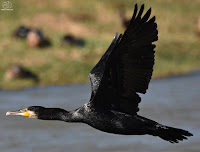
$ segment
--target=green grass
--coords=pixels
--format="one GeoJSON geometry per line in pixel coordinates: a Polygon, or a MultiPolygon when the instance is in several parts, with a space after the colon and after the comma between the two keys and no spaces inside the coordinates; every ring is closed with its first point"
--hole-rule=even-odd
{"type": "MultiPolygon", "coordinates": [[[[0,60],[0,87],[5,89],[20,88],[35,85],[62,84],[82,82],[89,82],[88,74],[94,65],[96,64],[111,42],[115,32],[122,33],[124,30],[119,19],[119,8],[125,8],[127,16],[131,17],[133,11],[134,5],[136,1],[126,0],[112,0],[108,1],[104,0],[83,0],[62,0],[58,1],[48,0],[44,1],[34,0],[17,0],[19,1],[10,0],[13,5],[13,11],[0,11],[0,60]],[[42,29],[45,35],[50,39],[53,44],[51,47],[40,49],[27,46],[26,41],[12,38],[12,32],[21,24],[42,29]],[[40,78],[40,82],[37,84],[30,80],[13,80],[9,81],[4,78],[5,72],[13,63],[19,63],[36,73],[40,78]],[[86,41],[85,47],[65,46],[60,46],[60,38],[67,33],[71,33],[78,37],[83,37],[86,41]]],[[[163,1],[157,0],[148,1],[144,0],[142,1],[137,1],[139,5],[145,3],[145,9],[152,8],[152,14],[156,16],[156,20],[158,24],[159,35],[159,39],[156,43],[156,62],[154,70],[154,77],[160,77],[188,72],[194,69],[199,68],[200,64],[200,41],[195,32],[199,15],[199,11],[200,1],[198,0],[168,0],[163,1]]],[[[0,4],[4,1],[5,0],[0,0],[0,4]]]]}

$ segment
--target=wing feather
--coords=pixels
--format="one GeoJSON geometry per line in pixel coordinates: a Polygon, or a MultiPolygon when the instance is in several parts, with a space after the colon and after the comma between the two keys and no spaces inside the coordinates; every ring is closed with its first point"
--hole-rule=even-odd
{"type": "Polygon", "coordinates": [[[155,16],[150,19],[149,18],[151,14],[151,8],[142,16],[144,9],[144,5],[142,5],[139,11],[136,3],[135,7],[134,12],[129,25],[124,34],[114,41],[114,45],[111,44],[113,47],[107,51],[99,62],[91,72],[91,74],[95,73],[95,77],[97,76],[99,79],[97,84],[94,84],[92,79],[92,88],[95,88],[91,99],[90,102],[104,108],[109,108],[130,114],[135,114],[139,111],[138,105],[141,99],[137,93],[146,93],[150,81],[152,76],[154,61],[155,45],[151,43],[158,40],[158,36],[157,25],[155,22],[155,16]],[[99,68],[98,66],[102,66],[100,71],[99,77],[97,72],[99,68]]]}
{"type": "Polygon", "coordinates": [[[116,33],[108,49],[107,50],[101,58],[100,60],[91,71],[89,74],[89,76],[91,84],[91,91],[92,89],[91,100],[92,98],[96,93],[102,78],[104,73],[106,63],[107,59],[112,51],[116,44],[117,39],[118,37],[118,33],[116,33]]]}

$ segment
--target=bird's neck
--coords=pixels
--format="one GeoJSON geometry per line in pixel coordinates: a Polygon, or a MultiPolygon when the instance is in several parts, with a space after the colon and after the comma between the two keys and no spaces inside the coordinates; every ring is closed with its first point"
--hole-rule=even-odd
{"type": "Polygon", "coordinates": [[[78,108],[77,110],[69,111],[67,111],[63,109],[57,108],[46,108],[43,115],[40,116],[39,119],[48,120],[56,120],[68,122],[81,122],[82,120],[82,115],[78,112],[78,108]]]}

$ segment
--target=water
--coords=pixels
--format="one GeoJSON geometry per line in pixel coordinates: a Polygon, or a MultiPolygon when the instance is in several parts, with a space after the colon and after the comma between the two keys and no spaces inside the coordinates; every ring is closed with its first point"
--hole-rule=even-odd
{"type": "Polygon", "coordinates": [[[194,135],[194,136],[178,144],[172,144],[160,139],[160,138],[147,135],[139,136],[127,136],[110,134],[98,131],[85,124],[77,123],[69,123],[57,121],[45,121],[16,116],[5,117],[5,112],[13,110],[17,110],[34,105],[39,105],[47,107],[58,107],[70,110],[79,107],[89,100],[90,96],[90,84],[82,84],[63,86],[38,87],[14,91],[0,91],[0,151],[5,152],[30,152],[34,151],[47,152],[80,152],[147,152],[199,152],[200,148],[200,82],[200,72],[198,72],[187,76],[179,77],[174,77],[166,79],[160,79],[151,81],[147,94],[141,95],[142,99],[140,106],[140,110],[139,114],[169,126],[178,127],[191,131],[194,135]]]}

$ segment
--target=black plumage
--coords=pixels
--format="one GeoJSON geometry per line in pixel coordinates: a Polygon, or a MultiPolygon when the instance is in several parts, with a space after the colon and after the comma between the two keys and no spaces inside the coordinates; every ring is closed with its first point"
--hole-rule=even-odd
{"type": "MultiPolygon", "coordinates": [[[[69,122],[80,122],[85,123],[99,130],[110,133],[128,135],[142,135],[147,134],[159,137],[172,143],[176,143],[187,138],[187,136],[192,136],[192,134],[187,131],[162,125],[152,120],[143,117],[136,114],[139,110],[138,105],[140,103],[141,99],[138,93],[145,94],[152,76],[154,61],[155,46],[153,42],[158,40],[158,36],[157,25],[155,21],[155,16],[149,19],[151,12],[150,8],[142,18],[142,16],[144,9],[144,5],[142,5],[139,11],[136,3],[133,16],[128,27],[124,33],[119,35],[119,38],[116,34],[110,46],[100,60],[92,70],[89,75],[92,91],[90,101],[79,108],[69,112],[63,109],[55,108],[46,108],[37,106],[33,106],[19,112],[20,114],[24,112],[24,116],[47,120],[59,120],[69,122]]],[[[17,115],[16,112],[8,112],[7,115],[17,115]]]]}
{"type": "Polygon", "coordinates": [[[19,38],[26,38],[28,34],[31,30],[30,28],[26,27],[23,25],[22,25],[18,27],[19,28],[15,30],[13,34],[14,37],[19,38]]]}
{"type": "Polygon", "coordinates": [[[5,75],[7,79],[31,79],[35,81],[36,83],[39,82],[39,78],[36,74],[32,72],[28,69],[18,64],[15,64],[13,65],[6,71],[6,75],[5,75]]]}

